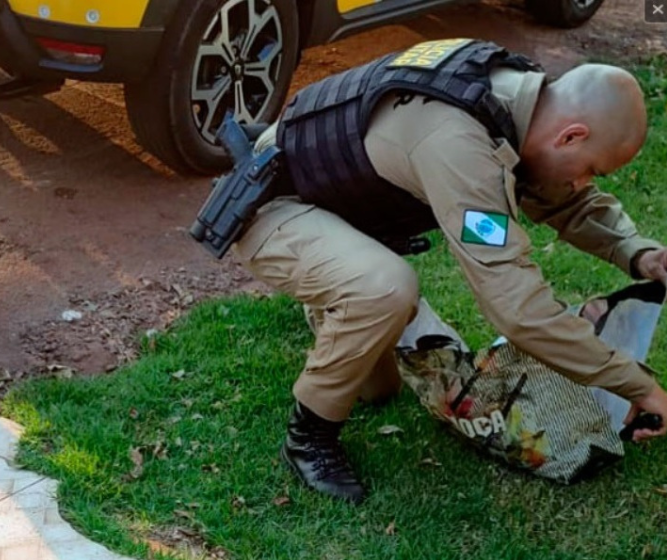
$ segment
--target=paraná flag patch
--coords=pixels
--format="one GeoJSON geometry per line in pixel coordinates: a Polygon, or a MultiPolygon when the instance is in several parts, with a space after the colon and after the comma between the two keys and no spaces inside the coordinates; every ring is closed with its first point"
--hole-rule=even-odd
{"type": "Polygon", "coordinates": [[[487,212],[476,210],[466,210],[464,214],[463,227],[461,238],[461,242],[484,245],[497,246],[501,247],[506,245],[507,240],[509,220],[508,215],[494,212],[487,212]]]}

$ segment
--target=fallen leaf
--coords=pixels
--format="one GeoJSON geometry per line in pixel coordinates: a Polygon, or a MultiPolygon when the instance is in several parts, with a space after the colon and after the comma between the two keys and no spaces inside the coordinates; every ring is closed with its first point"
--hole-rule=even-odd
{"type": "Polygon", "coordinates": [[[139,416],[139,413],[137,409],[133,407],[132,407],[129,412],[130,419],[131,418],[136,420],[139,416]]]}
{"type": "Polygon", "coordinates": [[[397,426],[393,425],[386,425],[384,426],[383,426],[378,429],[378,433],[382,435],[390,435],[402,432],[404,430],[397,426]]]}
{"type": "Polygon", "coordinates": [[[47,367],[47,371],[53,374],[55,378],[62,379],[70,379],[74,376],[75,370],[69,367],[58,364],[52,364],[47,367]]]}
{"type": "Polygon", "coordinates": [[[191,538],[197,536],[197,531],[187,527],[179,527],[175,529],[176,537],[181,539],[186,538],[191,538]]]}
{"type": "Polygon", "coordinates": [[[396,531],[395,521],[392,520],[389,524],[385,529],[385,534],[391,536],[395,535],[396,531]]]}
{"type": "Polygon", "coordinates": [[[163,460],[167,458],[167,447],[164,441],[158,441],[153,445],[152,456],[158,459],[163,460]]]}
{"type": "Polygon", "coordinates": [[[155,540],[148,539],[145,541],[148,546],[150,553],[157,553],[166,555],[172,552],[171,548],[155,540]]]}
{"type": "Polygon", "coordinates": [[[74,370],[70,368],[63,368],[55,373],[55,377],[59,379],[72,379],[74,375],[74,370]]]}
{"type": "Polygon", "coordinates": [[[194,516],[192,512],[184,510],[178,509],[173,511],[174,515],[175,515],[182,518],[193,519],[194,516]]]}
{"type": "Polygon", "coordinates": [[[281,507],[290,503],[290,501],[289,497],[285,496],[280,496],[282,497],[278,497],[273,500],[274,505],[281,507]]]}
{"type": "Polygon", "coordinates": [[[442,465],[443,464],[431,458],[426,458],[420,462],[420,464],[425,465],[436,467],[441,467],[442,465]]]}
{"type": "Polygon", "coordinates": [[[657,487],[654,489],[656,493],[661,494],[659,495],[667,496],[667,484],[657,487]]]}
{"type": "Polygon", "coordinates": [[[179,370],[179,371],[172,373],[171,376],[173,378],[179,380],[183,379],[186,375],[186,374],[185,370],[179,370]]]}
{"type": "Polygon", "coordinates": [[[179,297],[179,298],[183,298],[185,294],[185,292],[182,287],[178,284],[177,285],[176,283],[171,285],[171,289],[175,292],[176,292],[179,297]]]}
{"type": "Polygon", "coordinates": [[[135,479],[140,478],[143,473],[143,457],[140,448],[136,448],[132,447],[134,448],[130,448],[130,458],[134,466],[134,467],[130,473],[130,476],[135,479]]]}
{"type": "Polygon", "coordinates": [[[92,312],[96,312],[100,306],[96,304],[87,300],[83,302],[83,308],[87,311],[92,312]]]}
{"type": "Polygon", "coordinates": [[[233,507],[241,507],[245,506],[246,502],[245,498],[241,496],[237,496],[233,498],[232,503],[233,507]]]}
{"type": "Polygon", "coordinates": [[[250,290],[244,290],[244,293],[256,299],[268,299],[269,295],[257,289],[252,289],[250,290]]]}

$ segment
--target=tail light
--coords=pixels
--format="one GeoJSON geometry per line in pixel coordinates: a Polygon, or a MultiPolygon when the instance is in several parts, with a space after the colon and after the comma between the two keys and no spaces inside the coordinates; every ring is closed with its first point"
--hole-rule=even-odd
{"type": "Polygon", "coordinates": [[[90,66],[98,65],[102,62],[105,52],[105,48],[101,46],[72,43],[46,38],[37,38],[38,42],[51,58],[60,62],[71,64],[90,66]]]}

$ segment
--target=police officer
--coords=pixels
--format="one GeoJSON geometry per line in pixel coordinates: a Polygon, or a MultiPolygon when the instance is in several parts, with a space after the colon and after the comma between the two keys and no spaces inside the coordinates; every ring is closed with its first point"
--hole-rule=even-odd
{"type": "MultiPolygon", "coordinates": [[[[614,172],[633,158],[644,142],[647,124],[642,92],[633,77],[622,69],[603,65],[581,65],[548,84],[540,67],[491,43],[467,40],[428,42],[313,84],[297,93],[278,122],[259,139],[256,150],[275,142],[284,150],[291,193],[264,204],[234,248],[238,259],[259,279],[308,305],[317,338],[293,390],[296,400],[281,455],[308,487],[358,504],[365,492],[348,462],[338,437],[357,399],[382,400],[398,392],[400,380],[393,354],[396,342],[416,311],[419,290],[415,271],[399,254],[410,249],[410,237],[440,227],[486,318],[516,346],[579,384],[603,387],[633,402],[632,416],[643,410],[667,417],[667,397],[646,367],[601,343],[589,322],[566,312],[530,258],[530,241],[518,222],[519,210],[533,221],[553,227],[561,239],[624,270],[634,278],[667,280],[667,249],[657,242],[641,237],[616,199],[593,186],[592,178],[614,172]]],[[[636,440],[666,434],[665,421],[661,429],[636,431],[636,440]]]]}

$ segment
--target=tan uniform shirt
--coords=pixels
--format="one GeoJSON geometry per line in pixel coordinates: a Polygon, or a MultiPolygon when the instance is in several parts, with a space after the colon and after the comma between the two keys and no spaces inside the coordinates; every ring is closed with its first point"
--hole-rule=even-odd
{"type": "MultiPolygon", "coordinates": [[[[400,104],[397,97],[390,95],[376,108],[365,142],[370,159],[378,174],[431,206],[452,252],[458,260],[485,317],[514,344],[552,368],[579,383],[600,386],[630,399],[642,397],[651,391],[656,382],[635,362],[609,348],[596,337],[589,322],[570,314],[555,299],[539,268],[529,260],[530,240],[517,221],[518,206],[515,194],[515,177],[512,170],[520,158],[505,140],[499,144],[490,138],[485,128],[471,116],[446,104],[417,97],[407,104],[400,104]]],[[[639,237],[633,224],[616,199],[591,187],[575,195],[530,189],[520,198],[520,208],[534,221],[547,223],[558,231],[560,238],[629,272],[631,258],[640,249],[661,247],[659,243],[639,237]]],[[[521,142],[525,137],[544,78],[543,74],[501,69],[492,74],[494,92],[512,113],[521,142]]]]}

